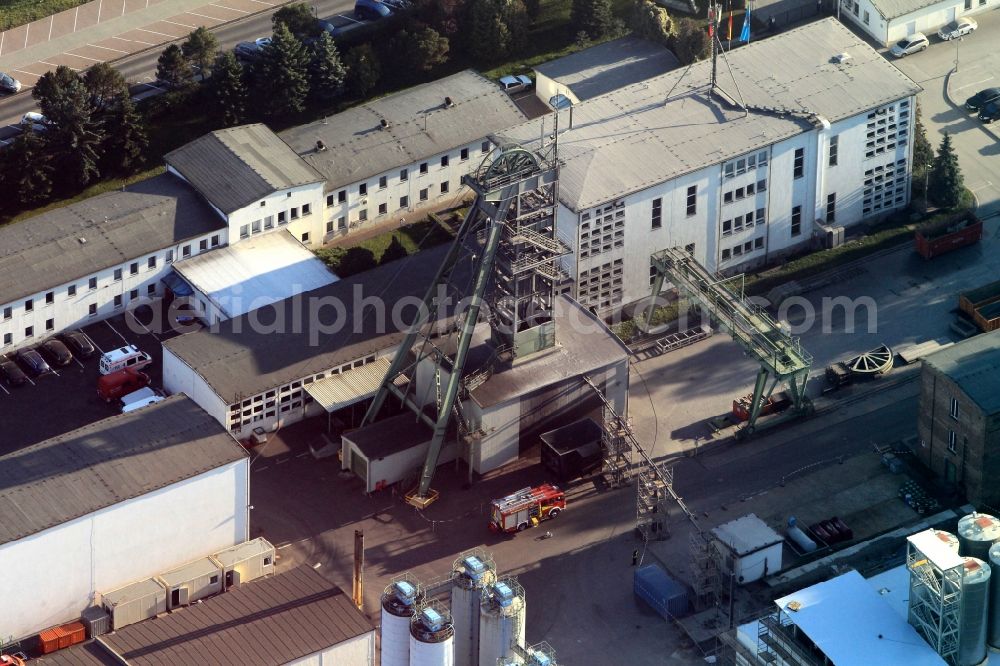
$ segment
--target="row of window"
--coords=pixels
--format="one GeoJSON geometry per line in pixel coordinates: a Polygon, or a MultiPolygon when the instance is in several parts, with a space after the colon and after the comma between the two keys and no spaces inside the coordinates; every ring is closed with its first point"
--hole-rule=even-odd
{"type": "Polygon", "coordinates": [[[736,245],[731,248],[726,248],[722,249],[722,261],[727,261],[751,253],[755,251],[764,249],[764,237],[759,237],[752,240],[749,240],[741,244],[736,245]]]}
{"type": "Polygon", "coordinates": [[[581,302],[601,308],[607,308],[622,302],[623,294],[623,276],[624,262],[621,258],[587,270],[581,271],[578,286],[578,297],[581,302]]]}
{"type": "MultiPolygon", "coordinates": [[[[582,259],[610,251],[614,248],[620,248],[624,246],[625,213],[623,201],[620,205],[608,206],[606,214],[602,214],[602,211],[597,211],[598,215],[591,221],[581,223],[579,254],[582,259]]],[[[584,214],[589,218],[590,213],[584,214]]]]}
{"type": "MultiPolygon", "coordinates": [[[[270,215],[263,218],[255,220],[250,223],[241,225],[240,230],[240,238],[243,239],[247,238],[251,235],[276,228],[274,215],[270,215]]],[[[293,207],[288,210],[278,212],[276,218],[278,227],[286,225],[289,221],[293,221],[300,218],[300,207],[293,207]]],[[[311,214],[311,204],[306,203],[301,206],[301,217],[305,217],[311,214]]]]}
{"type": "Polygon", "coordinates": [[[759,192],[764,192],[767,188],[767,178],[756,181],[756,183],[750,183],[745,186],[736,188],[733,190],[725,192],[723,198],[723,204],[729,204],[754,195],[759,192]]]}
{"type": "Polygon", "coordinates": [[[756,169],[766,167],[768,163],[768,155],[767,151],[761,151],[754,154],[744,156],[724,163],[723,168],[724,177],[728,179],[756,169]]]}
{"type": "Polygon", "coordinates": [[[903,146],[906,146],[908,141],[909,119],[909,101],[905,100],[896,105],[890,105],[869,113],[867,117],[866,134],[866,160],[903,146]]]}
{"type": "Polygon", "coordinates": [[[722,221],[722,236],[727,237],[735,233],[739,233],[746,229],[750,229],[757,225],[762,225],[766,223],[766,213],[764,208],[758,208],[755,214],[752,210],[744,215],[738,215],[733,218],[722,221]]]}

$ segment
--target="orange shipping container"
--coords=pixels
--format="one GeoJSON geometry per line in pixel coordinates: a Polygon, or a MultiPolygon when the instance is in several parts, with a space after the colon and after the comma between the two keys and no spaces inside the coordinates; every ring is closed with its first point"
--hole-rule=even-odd
{"type": "Polygon", "coordinates": [[[59,634],[56,629],[48,629],[40,632],[39,636],[40,650],[42,654],[48,654],[57,651],[59,648],[59,634]]]}
{"type": "MultiPolygon", "coordinates": [[[[86,627],[80,622],[74,622],[63,625],[59,628],[64,634],[68,642],[67,647],[83,642],[86,638],[86,627]]],[[[63,647],[61,639],[60,646],[63,647]]]]}

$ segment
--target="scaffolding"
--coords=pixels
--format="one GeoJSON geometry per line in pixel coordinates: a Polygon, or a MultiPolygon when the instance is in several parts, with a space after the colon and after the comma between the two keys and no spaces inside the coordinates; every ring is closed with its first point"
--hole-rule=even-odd
{"type": "Polygon", "coordinates": [[[908,621],[936,652],[949,663],[955,664],[958,656],[961,631],[960,615],[964,584],[965,567],[963,558],[950,551],[943,557],[932,548],[923,547],[917,541],[919,534],[907,539],[907,567],[910,573],[908,621]]]}
{"type": "Polygon", "coordinates": [[[822,666],[825,660],[813,656],[807,648],[799,642],[794,625],[785,612],[780,610],[762,617],[758,621],[758,633],[757,658],[759,663],[782,663],[791,666],[822,666]]]}
{"type": "Polygon", "coordinates": [[[738,291],[728,285],[736,279],[719,279],[702,266],[684,249],[670,248],[651,255],[651,264],[656,273],[652,289],[652,296],[644,319],[648,322],[665,281],[669,279],[681,294],[698,304],[709,316],[730,333],[733,339],[760,363],[751,404],[749,418],[741,433],[746,434],[753,432],[762,406],[766,403],[779,381],[786,382],[793,403],[788,415],[795,416],[809,411],[812,405],[804,392],[813,357],[801,346],[799,338],[791,336],[759,305],[752,302],[743,295],[742,283],[738,291]],[[770,388],[766,383],[772,378],[770,388]]]}
{"type": "Polygon", "coordinates": [[[689,554],[692,567],[691,577],[692,601],[696,608],[705,609],[718,605],[721,596],[721,555],[716,546],[716,542],[708,539],[696,532],[691,532],[689,536],[689,554]]]}
{"type": "Polygon", "coordinates": [[[626,437],[626,429],[622,425],[614,412],[606,406],[603,409],[602,446],[602,474],[611,488],[619,487],[628,483],[631,469],[631,453],[632,449],[626,437]]]}

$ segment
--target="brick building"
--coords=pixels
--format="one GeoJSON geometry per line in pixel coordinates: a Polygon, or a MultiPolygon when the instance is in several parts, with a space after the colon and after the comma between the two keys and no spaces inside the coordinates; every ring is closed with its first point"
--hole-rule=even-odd
{"type": "Polygon", "coordinates": [[[918,422],[919,443],[918,458],[934,472],[958,487],[978,509],[994,511],[1000,510],[1000,437],[1000,331],[976,336],[926,357],[923,362],[918,422]]]}

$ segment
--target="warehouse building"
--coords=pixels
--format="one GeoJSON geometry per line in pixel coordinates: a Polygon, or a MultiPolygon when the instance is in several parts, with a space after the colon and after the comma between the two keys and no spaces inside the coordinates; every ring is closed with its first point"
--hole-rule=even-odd
{"type": "Polygon", "coordinates": [[[961,17],[974,15],[1000,6],[998,0],[841,0],[840,16],[848,19],[881,45],[887,47],[916,32],[921,32],[930,37],[942,26],[961,17]]]}
{"type": "Polygon", "coordinates": [[[95,594],[166,571],[178,565],[248,539],[249,469],[247,454],[224,429],[187,397],[178,395],[132,413],[115,416],[0,458],[0,516],[0,565],[4,573],[4,635],[20,637],[79,617],[82,610],[95,602],[95,594]]]}
{"type": "Polygon", "coordinates": [[[226,226],[194,191],[170,175],[162,175],[131,186],[50,211],[22,222],[0,227],[0,291],[0,351],[5,352],[40,341],[60,331],[124,312],[131,301],[163,295],[161,281],[176,260],[195,256],[228,243],[226,226]]]}
{"type": "Polygon", "coordinates": [[[1000,330],[975,336],[923,358],[918,421],[919,448],[916,455],[932,472],[962,490],[970,502],[981,509],[995,511],[1000,505],[1000,486],[995,482],[1000,476],[1000,330]]]}
{"type": "Polygon", "coordinates": [[[375,659],[375,630],[371,622],[342,591],[309,566],[300,566],[279,574],[243,585],[158,618],[131,625],[90,642],[42,657],[38,662],[44,666],[104,664],[139,666],[194,662],[224,666],[306,664],[320,666],[373,666],[375,659]]]}
{"type": "Polygon", "coordinates": [[[303,242],[320,243],[381,220],[396,218],[461,200],[464,193],[461,177],[477,169],[492,147],[487,135],[526,119],[520,110],[496,84],[468,70],[361,104],[336,115],[282,132],[280,136],[309,166],[325,177],[322,224],[313,224],[303,242]]]}
{"type": "MultiPolygon", "coordinates": [[[[710,94],[712,62],[704,61],[583,102],[562,113],[557,148],[561,162],[557,232],[575,251],[561,261],[574,282],[573,295],[603,315],[646,296],[653,278],[649,254],[666,247],[685,247],[712,272],[737,273],[813,247],[817,239],[842,237],[841,229],[905,206],[909,200],[915,97],[921,88],[836,20],[824,19],[732,51],[718,64],[721,93],[710,94]],[[734,75],[740,92],[731,83],[734,75]]],[[[549,143],[554,119],[545,116],[497,134],[538,150],[540,140],[549,143]]]]}

